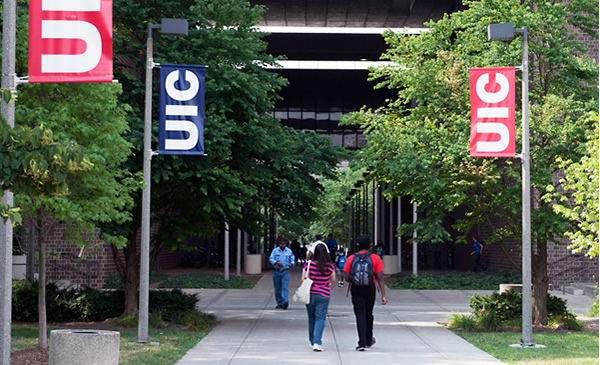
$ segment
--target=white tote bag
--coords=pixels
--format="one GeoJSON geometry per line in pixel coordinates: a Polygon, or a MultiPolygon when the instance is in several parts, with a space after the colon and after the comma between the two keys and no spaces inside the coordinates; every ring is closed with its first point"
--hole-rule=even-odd
{"type": "Polygon", "coordinates": [[[294,294],[292,298],[294,302],[309,304],[310,302],[310,293],[311,287],[313,283],[313,280],[309,278],[310,266],[311,261],[309,261],[307,266],[306,275],[304,280],[298,288],[294,294]]]}

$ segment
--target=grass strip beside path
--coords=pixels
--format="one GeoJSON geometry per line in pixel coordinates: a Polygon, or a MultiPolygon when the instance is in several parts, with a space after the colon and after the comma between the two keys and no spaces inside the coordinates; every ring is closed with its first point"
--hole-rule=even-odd
{"type": "Polygon", "coordinates": [[[131,365],[135,364],[154,365],[165,365],[174,364],[179,360],[204,337],[206,333],[182,331],[178,330],[166,330],[162,331],[149,331],[150,340],[159,344],[141,343],[136,343],[137,337],[137,331],[121,331],[121,340],[119,362],[120,365],[131,365]]]}
{"type": "Polygon", "coordinates": [[[508,364],[523,365],[598,365],[599,361],[599,333],[534,333],[533,338],[536,344],[545,345],[547,348],[510,348],[509,345],[519,343],[521,336],[521,332],[500,332],[496,333],[466,332],[456,331],[458,335],[474,345],[498,359],[508,364]]]}
{"type": "MultiPolygon", "coordinates": [[[[181,330],[150,330],[148,334],[151,341],[159,344],[141,343],[137,343],[137,330],[119,330],[120,334],[120,342],[119,365],[132,365],[136,364],[151,365],[169,365],[174,364],[179,360],[204,337],[208,334],[205,332],[192,332],[181,330]]],[[[37,325],[33,324],[20,324],[12,324],[11,343],[11,352],[38,346],[38,334],[37,325]]]]}
{"type": "Polygon", "coordinates": [[[225,280],[223,275],[208,273],[190,273],[192,274],[187,274],[169,277],[160,283],[158,287],[163,288],[213,288],[236,289],[247,289],[251,288],[255,285],[251,280],[238,276],[231,276],[229,280],[225,280]]]}

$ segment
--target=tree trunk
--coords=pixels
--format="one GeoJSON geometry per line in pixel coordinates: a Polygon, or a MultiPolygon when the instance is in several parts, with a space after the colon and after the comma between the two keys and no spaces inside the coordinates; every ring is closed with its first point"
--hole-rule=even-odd
{"type": "Polygon", "coordinates": [[[547,241],[537,243],[532,256],[532,273],[533,295],[533,317],[535,325],[545,325],[547,322],[547,297],[549,282],[547,267],[547,241]]]}
{"type": "Polygon", "coordinates": [[[46,255],[45,238],[43,233],[43,229],[38,229],[38,240],[39,270],[38,293],[38,328],[39,348],[48,348],[47,335],[46,299],[46,255]]]}
{"type": "Polygon", "coordinates": [[[125,269],[125,275],[123,281],[125,294],[124,315],[133,314],[137,314],[139,309],[138,302],[139,271],[139,258],[137,254],[137,242],[132,240],[124,250],[126,266],[125,269]]]}

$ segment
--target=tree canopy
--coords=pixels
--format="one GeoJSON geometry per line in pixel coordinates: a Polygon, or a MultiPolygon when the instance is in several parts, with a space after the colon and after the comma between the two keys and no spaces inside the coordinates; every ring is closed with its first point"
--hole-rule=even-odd
{"type": "MultiPolygon", "coordinates": [[[[562,168],[559,159],[579,161],[585,150],[586,136],[594,124],[585,112],[598,108],[598,64],[589,57],[583,44],[576,39],[578,34],[587,34],[597,39],[598,2],[578,0],[566,2],[549,1],[484,0],[463,2],[469,9],[446,16],[439,21],[426,24],[432,30],[417,36],[388,33],[384,36],[390,48],[383,56],[395,65],[373,69],[370,78],[381,81],[378,86],[397,89],[399,97],[377,111],[364,110],[352,116],[348,122],[361,124],[367,131],[368,147],[360,153],[363,166],[371,170],[373,177],[384,185],[387,196],[411,196],[425,214],[415,225],[403,225],[402,232],[417,231],[419,241],[443,242],[451,240],[450,228],[462,233],[462,241],[476,224],[487,225],[493,232],[487,243],[515,240],[520,242],[521,232],[521,166],[517,159],[469,158],[470,119],[468,69],[474,67],[513,66],[520,63],[522,39],[518,37],[510,42],[487,42],[487,24],[513,22],[516,29],[527,25],[529,32],[531,173],[532,201],[532,239],[537,251],[533,254],[537,309],[545,311],[545,293],[547,289],[546,246],[548,242],[559,242],[566,230],[565,219],[540,199],[548,184],[556,184],[553,179],[562,168]],[[444,223],[444,218],[458,212],[459,208],[466,213],[456,216],[452,227],[444,223]]],[[[544,315],[536,312],[536,319],[543,320],[544,315]]],[[[522,137],[517,127],[517,145],[522,137]]]]}
{"type": "MultiPolygon", "coordinates": [[[[281,89],[287,85],[286,81],[263,67],[275,64],[272,56],[266,53],[265,33],[259,32],[256,27],[264,11],[261,6],[252,7],[244,0],[227,0],[149,1],[142,4],[116,0],[114,4],[114,51],[116,56],[115,75],[123,83],[124,91],[121,101],[131,106],[132,112],[127,115],[130,132],[128,138],[136,151],[125,164],[130,172],[141,171],[143,126],[145,50],[148,22],[159,23],[161,18],[186,18],[190,24],[188,37],[161,34],[156,30],[154,36],[154,63],[207,65],[205,91],[205,156],[155,156],[152,161],[152,224],[156,231],[152,236],[153,258],[163,248],[186,249],[186,238],[193,236],[210,236],[219,230],[225,222],[254,234],[260,233],[264,218],[259,214],[261,207],[269,207],[290,219],[301,217],[309,210],[322,188],[318,176],[332,176],[331,172],[337,162],[336,151],[327,140],[313,133],[300,132],[282,126],[270,113],[281,89]]],[[[137,231],[140,226],[140,200],[138,197],[131,224],[104,226],[104,231],[114,232],[130,241],[125,250],[127,259],[119,263],[121,273],[135,277],[137,231]]],[[[124,282],[135,293],[136,278],[124,282]]],[[[153,146],[156,146],[157,128],[155,124],[153,132],[153,146]]],[[[126,312],[135,310],[126,304],[126,312]]]]}

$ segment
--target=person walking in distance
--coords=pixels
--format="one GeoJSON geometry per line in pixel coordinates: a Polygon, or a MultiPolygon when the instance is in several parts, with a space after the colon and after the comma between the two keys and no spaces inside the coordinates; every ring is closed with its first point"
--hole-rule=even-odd
{"type": "Polygon", "coordinates": [[[308,327],[309,341],[314,351],[322,352],[322,336],[325,326],[330,298],[330,288],[336,280],[335,268],[331,260],[325,244],[321,243],[314,246],[313,260],[310,262],[309,271],[306,271],[308,264],[305,264],[302,274],[302,281],[307,277],[313,280],[310,292],[310,302],[306,306],[308,318],[308,327]]]}
{"type": "Polygon", "coordinates": [[[378,285],[381,292],[381,304],[386,306],[387,302],[385,291],[385,285],[383,275],[384,266],[379,256],[368,251],[371,245],[371,241],[369,235],[359,235],[358,242],[359,251],[347,258],[344,270],[346,280],[350,285],[350,290],[352,297],[352,302],[356,321],[358,336],[358,345],[355,349],[358,351],[363,351],[376,343],[376,339],[373,335],[373,323],[374,319],[373,312],[376,296],[376,285],[378,285]]]}
{"type": "MultiPolygon", "coordinates": [[[[322,236],[319,234],[318,233],[315,237],[315,241],[311,243],[310,244],[307,249],[307,260],[311,260],[314,254],[314,251],[317,245],[322,244],[326,246],[326,248],[327,246],[322,240],[322,236]]],[[[329,253],[329,249],[327,247],[328,253],[329,253]]]]}
{"type": "Polygon", "coordinates": [[[338,245],[337,241],[333,238],[333,234],[329,234],[326,242],[331,259],[332,262],[335,262],[338,245]]]}
{"type": "Polygon", "coordinates": [[[487,270],[487,268],[480,262],[484,247],[482,243],[478,241],[476,237],[473,237],[474,247],[474,251],[470,254],[473,255],[474,253],[474,261],[473,272],[477,272],[479,268],[480,266],[483,270],[487,270]]]}
{"type": "Polygon", "coordinates": [[[341,246],[336,254],[335,267],[336,265],[336,272],[338,279],[338,287],[343,287],[344,285],[344,275],[343,270],[345,265],[346,259],[345,255],[344,250],[341,246]]]}
{"type": "Polygon", "coordinates": [[[279,309],[287,309],[289,304],[289,293],[288,289],[290,274],[289,270],[294,266],[295,258],[290,248],[287,247],[287,239],[280,237],[277,242],[278,246],[272,252],[269,259],[274,268],[273,277],[273,282],[275,293],[275,298],[277,303],[276,308],[279,309]]]}

